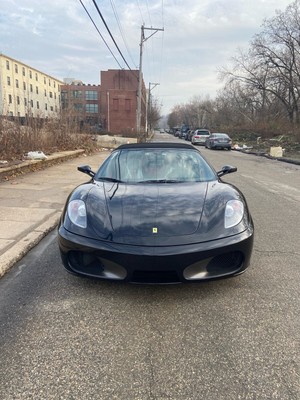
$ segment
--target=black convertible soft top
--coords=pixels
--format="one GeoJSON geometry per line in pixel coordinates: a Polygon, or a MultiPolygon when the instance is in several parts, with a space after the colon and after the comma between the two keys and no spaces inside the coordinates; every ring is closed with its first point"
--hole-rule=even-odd
{"type": "Polygon", "coordinates": [[[124,149],[128,149],[141,148],[139,149],[146,148],[175,148],[188,149],[195,150],[195,147],[190,144],[186,143],[163,142],[162,142],[147,142],[143,143],[135,143],[125,144],[121,145],[117,148],[115,150],[124,149]]]}

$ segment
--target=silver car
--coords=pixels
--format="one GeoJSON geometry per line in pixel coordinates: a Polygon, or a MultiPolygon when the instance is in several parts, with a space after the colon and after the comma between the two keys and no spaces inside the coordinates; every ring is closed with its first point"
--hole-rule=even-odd
{"type": "Polygon", "coordinates": [[[207,139],[210,135],[210,131],[206,129],[196,129],[194,133],[191,140],[191,143],[195,145],[205,145],[205,143],[207,139]]]}
{"type": "Polygon", "coordinates": [[[213,149],[218,149],[216,148],[231,150],[232,142],[231,138],[225,133],[212,133],[207,139],[205,145],[206,148],[213,149]]]}

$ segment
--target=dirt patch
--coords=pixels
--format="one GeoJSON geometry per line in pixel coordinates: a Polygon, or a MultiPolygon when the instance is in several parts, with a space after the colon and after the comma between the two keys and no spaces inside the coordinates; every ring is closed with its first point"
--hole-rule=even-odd
{"type": "Polygon", "coordinates": [[[294,136],[286,135],[282,135],[276,136],[272,138],[263,138],[256,134],[250,133],[251,134],[232,135],[233,145],[237,145],[242,148],[245,147],[245,151],[251,152],[263,155],[270,155],[270,151],[271,147],[282,147],[282,157],[289,159],[294,159],[300,162],[300,144],[294,136]]]}

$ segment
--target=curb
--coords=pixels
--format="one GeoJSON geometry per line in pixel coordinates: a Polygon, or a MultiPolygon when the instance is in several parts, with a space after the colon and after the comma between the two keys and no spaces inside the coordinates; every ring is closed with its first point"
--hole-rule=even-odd
{"type": "Polygon", "coordinates": [[[264,152],[256,152],[244,150],[245,151],[241,150],[234,149],[234,151],[237,151],[241,153],[246,154],[258,156],[267,158],[271,160],[279,161],[288,163],[296,165],[300,165],[300,160],[291,159],[283,157],[273,157],[268,154],[264,152]]]}
{"type": "Polygon", "coordinates": [[[16,263],[19,261],[34,247],[50,232],[55,229],[58,224],[61,213],[60,212],[56,212],[42,224],[37,226],[34,230],[24,237],[1,256],[0,265],[0,278],[16,263]]]}
{"type": "Polygon", "coordinates": [[[9,177],[44,169],[50,166],[70,159],[75,158],[81,155],[85,152],[82,148],[80,150],[60,152],[51,154],[47,159],[41,160],[28,160],[24,161],[19,164],[0,168],[0,180],[4,180],[9,177]]]}

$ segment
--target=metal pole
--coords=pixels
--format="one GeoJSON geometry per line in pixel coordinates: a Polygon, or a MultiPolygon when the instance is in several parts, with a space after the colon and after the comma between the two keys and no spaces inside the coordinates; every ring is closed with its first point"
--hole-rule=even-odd
{"type": "Polygon", "coordinates": [[[149,126],[151,131],[151,125],[149,119],[149,114],[151,110],[151,90],[154,89],[160,83],[153,83],[149,82],[148,98],[148,102],[147,113],[146,112],[147,118],[146,117],[147,125],[147,135],[148,137],[149,126]],[[152,89],[151,89],[151,85],[153,85],[152,89]]]}
{"type": "Polygon", "coordinates": [[[107,129],[108,127],[108,132],[110,132],[110,107],[109,100],[110,102],[109,95],[109,91],[107,91],[107,115],[108,120],[107,122],[108,126],[107,129]]]}
{"type": "Polygon", "coordinates": [[[142,24],[141,29],[141,33],[140,50],[140,54],[139,75],[138,88],[137,109],[137,141],[140,142],[142,141],[141,126],[141,112],[142,90],[142,65],[143,47],[143,43],[156,33],[158,31],[162,31],[165,29],[155,28],[146,28],[142,24]],[[146,30],[151,30],[156,31],[151,34],[151,35],[146,38],[145,39],[144,32],[145,28],[146,30]]]}
{"type": "Polygon", "coordinates": [[[137,141],[140,142],[142,141],[141,134],[140,129],[141,131],[141,107],[142,87],[142,55],[143,51],[144,33],[144,25],[142,25],[141,27],[141,31],[140,52],[139,72],[138,87],[138,96],[137,101],[138,99],[137,106],[137,141]]]}

